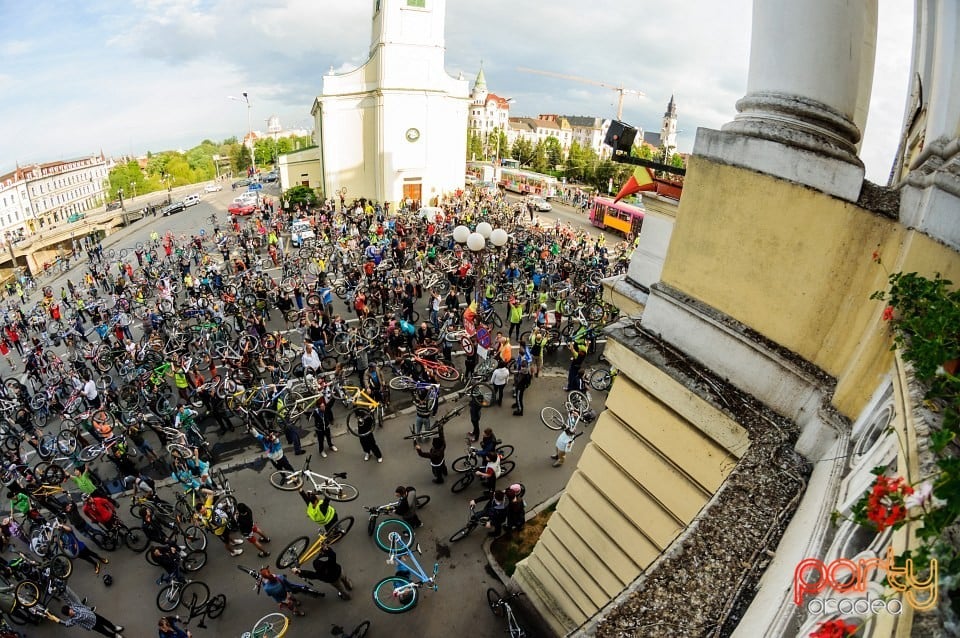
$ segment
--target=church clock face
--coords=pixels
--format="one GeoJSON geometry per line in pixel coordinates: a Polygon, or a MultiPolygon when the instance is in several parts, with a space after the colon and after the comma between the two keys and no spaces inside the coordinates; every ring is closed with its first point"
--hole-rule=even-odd
{"type": "Polygon", "coordinates": [[[407,141],[411,142],[415,142],[419,139],[420,135],[420,131],[415,128],[408,128],[405,134],[407,141]]]}

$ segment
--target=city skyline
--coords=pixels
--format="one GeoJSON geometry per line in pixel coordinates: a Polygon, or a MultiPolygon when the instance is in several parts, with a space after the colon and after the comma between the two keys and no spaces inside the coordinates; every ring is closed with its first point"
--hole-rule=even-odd
{"type": "MultiPolygon", "coordinates": [[[[368,52],[373,1],[329,6],[302,0],[274,3],[213,0],[136,1],[121,5],[104,1],[60,6],[32,3],[11,6],[0,30],[0,86],[7,97],[0,106],[1,174],[25,164],[78,157],[101,152],[115,156],[192,147],[206,137],[215,141],[247,133],[247,107],[226,97],[246,91],[250,97],[252,130],[266,130],[266,119],[277,114],[285,128],[311,128],[310,106],[331,66],[339,73],[363,64],[368,52]]],[[[670,94],[675,94],[679,112],[678,150],[690,152],[697,127],[718,128],[735,116],[735,102],[745,94],[749,46],[750,0],[736,0],[722,5],[696,0],[664,12],[660,6],[640,4],[626,17],[622,3],[604,0],[586,5],[563,0],[545,11],[540,3],[493,0],[482,5],[448,2],[446,28],[446,71],[452,75],[462,73],[472,84],[482,60],[490,92],[515,99],[510,116],[535,116],[542,113],[614,117],[617,102],[615,91],[577,82],[520,72],[518,66],[583,77],[643,91],[645,98],[625,97],[624,121],[657,132],[670,94]]],[[[874,92],[862,153],[869,179],[885,184],[900,132],[908,69],[912,6],[881,0],[874,92]]]]}

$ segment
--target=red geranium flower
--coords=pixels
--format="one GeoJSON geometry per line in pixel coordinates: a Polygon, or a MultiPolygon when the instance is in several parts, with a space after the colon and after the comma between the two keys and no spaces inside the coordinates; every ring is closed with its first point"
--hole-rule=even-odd
{"type": "Polygon", "coordinates": [[[857,625],[847,624],[843,620],[838,619],[827,621],[820,624],[817,630],[810,634],[810,638],[846,638],[856,633],[857,629],[857,625]]]}
{"type": "Polygon", "coordinates": [[[875,524],[878,532],[902,522],[906,518],[907,510],[904,504],[904,497],[913,493],[913,488],[904,482],[902,477],[891,478],[883,475],[878,475],[868,497],[866,512],[867,519],[875,524]]]}
{"type": "Polygon", "coordinates": [[[891,306],[886,306],[882,314],[882,319],[885,321],[891,321],[894,317],[894,308],[891,306]]]}

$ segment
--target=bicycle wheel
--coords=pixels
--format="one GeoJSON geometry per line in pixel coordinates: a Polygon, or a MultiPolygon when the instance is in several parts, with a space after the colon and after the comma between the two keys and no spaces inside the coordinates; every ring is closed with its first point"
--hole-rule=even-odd
{"type": "Polygon", "coordinates": [[[349,484],[339,482],[334,485],[325,485],[320,488],[320,491],[332,500],[339,502],[347,502],[352,501],[358,498],[359,492],[357,488],[349,484]]]}
{"type": "Polygon", "coordinates": [[[407,579],[396,576],[392,576],[383,579],[374,586],[373,597],[376,606],[387,613],[399,614],[410,610],[416,605],[418,598],[418,589],[411,586],[407,579]]]}
{"type": "Polygon", "coordinates": [[[515,463],[512,461],[501,461],[501,472],[500,477],[504,477],[511,473],[515,467],[515,463]]]}
{"type": "Polygon", "coordinates": [[[223,613],[226,603],[226,596],[223,594],[214,595],[207,603],[206,608],[206,613],[207,617],[214,619],[218,618],[223,613]]]}
{"type": "Polygon", "coordinates": [[[276,566],[280,569],[285,569],[299,565],[299,559],[310,543],[310,539],[306,536],[302,536],[297,538],[285,547],[278,556],[276,562],[276,566]]]}
{"type": "Polygon", "coordinates": [[[431,497],[428,495],[421,495],[416,497],[416,509],[421,509],[427,505],[430,501],[431,497]]]}
{"type": "Polygon", "coordinates": [[[466,537],[477,526],[475,523],[471,523],[454,533],[449,539],[450,542],[456,542],[466,537]]]}
{"type": "Polygon", "coordinates": [[[207,538],[206,533],[201,527],[194,525],[188,525],[183,531],[184,544],[190,551],[200,551],[205,550],[207,543],[207,538]]]}
{"type": "Polygon", "coordinates": [[[356,408],[347,415],[346,425],[349,432],[353,435],[359,437],[359,427],[361,422],[371,414],[369,410],[362,408],[356,408]]]}
{"type": "Polygon", "coordinates": [[[453,493],[458,493],[462,491],[468,487],[473,481],[475,477],[474,472],[468,472],[463,474],[464,475],[452,484],[451,489],[453,493]]]}
{"type": "Polygon", "coordinates": [[[193,581],[187,583],[180,592],[180,602],[186,609],[193,610],[200,606],[205,604],[210,598],[210,589],[206,584],[200,581],[193,581]]]}
{"type": "Polygon", "coordinates": [[[139,553],[144,551],[149,543],[149,540],[142,527],[135,527],[127,530],[126,534],[124,536],[124,541],[127,547],[133,551],[139,553]]]}
{"type": "Polygon", "coordinates": [[[560,411],[551,406],[545,406],[540,413],[541,420],[545,426],[552,430],[558,431],[564,429],[566,424],[566,420],[560,412],[560,411]]]}
{"type": "Polygon", "coordinates": [[[434,368],[434,372],[441,381],[448,382],[454,382],[460,379],[460,372],[455,367],[443,365],[445,366],[438,366],[434,368]]]}
{"type": "Polygon", "coordinates": [[[371,624],[370,621],[364,621],[359,625],[351,632],[347,638],[364,638],[369,630],[371,624]]]}
{"type": "Polygon", "coordinates": [[[479,383],[470,390],[470,396],[478,401],[482,407],[488,407],[492,404],[494,391],[492,385],[485,383],[479,383]]]}
{"type": "Polygon", "coordinates": [[[588,394],[577,390],[569,391],[567,400],[582,414],[590,407],[591,400],[588,394]]]}
{"type": "Polygon", "coordinates": [[[380,337],[381,327],[377,319],[371,318],[366,318],[362,321],[360,330],[362,335],[369,340],[374,340],[380,337]]]}
{"type": "Polygon", "coordinates": [[[389,385],[392,389],[404,391],[414,389],[417,383],[413,378],[406,376],[399,376],[390,378],[389,385]]]}
{"type": "Polygon", "coordinates": [[[277,470],[270,475],[269,479],[272,486],[278,489],[286,491],[294,491],[299,489],[303,484],[303,479],[302,475],[299,471],[291,473],[285,470],[277,470]]]}
{"type": "Polygon", "coordinates": [[[84,448],[78,453],[77,458],[84,463],[89,463],[99,458],[103,450],[102,446],[99,444],[94,444],[84,448]]]}
{"type": "Polygon", "coordinates": [[[352,527],[355,521],[354,516],[348,516],[338,520],[331,530],[326,535],[326,540],[327,544],[334,544],[346,536],[352,527]]]}
{"type": "Polygon", "coordinates": [[[58,578],[67,579],[72,574],[73,568],[73,564],[70,558],[63,554],[58,554],[52,558],[49,565],[51,575],[58,578]]]}
{"type": "Polygon", "coordinates": [[[39,588],[37,584],[30,581],[23,581],[16,586],[15,593],[17,603],[24,607],[29,608],[35,606],[39,600],[40,594],[39,588]]]}
{"type": "Polygon", "coordinates": [[[275,612],[265,616],[256,622],[250,634],[250,638],[280,638],[285,635],[289,626],[289,619],[281,613],[275,612]]]}
{"type": "Polygon", "coordinates": [[[612,384],[612,375],[609,369],[603,368],[592,370],[588,378],[588,382],[591,388],[599,392],[603,392],[609,389],[612,384]]]}
{"type": "Polygon", "coordinates": [[[513,446],[508,444],[496,447],[496,451],[500,456],[503,461],[507,459],[513,454],[515,450],[513,446]]]}
{"type": "Polygon", "coordinates": [[[463,473],[477,470],[476,457],[470,456],[461,456],[454,460],[451,465],[452,469],[456,472],[463,473]]]}
{"type": "Polygon", "coordinates": [[[399,519],[386,519],[377,525],[374,536],[377,547],[385,552],[390,552],[392,548],[390,537],[392,533],[396,532],[408,547],[413,546],[414,536],[414,532],[412,527],[404,521],[399,519]]]}
{"type": "Polygon", "coordinates": [[[501,603],[502,598],[498,591],[491,587],[487,589],[486,594],[488,606],[494,615],[498,617],[501,617],[505,614],[501,603]]]}
{"type": "Polygon", "coordinates": [[[168,613],[174,611],[180,605],[180,585],[171,583],[162,588],[158,593],[156,601],[157,607],[162,611],[168,613]]]}
{"type": "Polygon", "coordinates": [[[206,552],[202,550],[195,550],[187,553],[187,554],[182,560],[182,565],[185,572],[194,572],[198,571],[206,564],[207,558],[206,552]]]}

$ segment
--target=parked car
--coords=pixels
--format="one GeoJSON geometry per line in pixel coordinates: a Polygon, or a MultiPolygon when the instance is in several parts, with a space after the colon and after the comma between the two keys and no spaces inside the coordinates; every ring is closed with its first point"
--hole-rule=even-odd
{"type": "Polygon", "coordinates": [[[293,246],[300,247],[307,241],[314,240],[316,236],[312,226],[306,221],[299,220],[292,223],[291,228],[291,242],[293,246]]]}
{"type": "Polygon", "coordinates": [[[183,201],[184,206],[187,207],[199,204],[200,202],[200,194],[192,194],[185,197],[183,201]]]}
{"type": "Polygon", "coordinates": [[[532,203],[537,211],[543,212],[552,210],[552,205],[544,198],[539,196],[533,195],[534,196],[529,196],[528,201],[532,203]]]}
{"type": "Polygon", "coordinates": [[[252,180],[248,179],[242,179],[236,181],[232,183],[232,188],[236,188],[246,186],[250,184],[252,180]]]}
{"type": "Polygon", "coordinates": [[[238,203],[234,203],[227,209],[229,213],[233,215],[244,216],[253,214],[256,208],[254,205],[238,203]]]}
{"type": "Polygon", "coordinates": [[[163,209],[162,216],[168,216],[183,211],[186,207],[183,201],[178,201],[170,204],[163,209]]]}
{"type": "Polygon", "coordinates": [[[277,172],[272,171],[265,174],[261,177],[261,181],[269,183],[277,181],[279,177],[277,172]]]}
{"type": "Polygon", "coordinates": [[[222,186],[218,181],[213,183],[209,184],[204,187],[204,191],[208,193],[217,192],[222,190],[222,186]]]}

